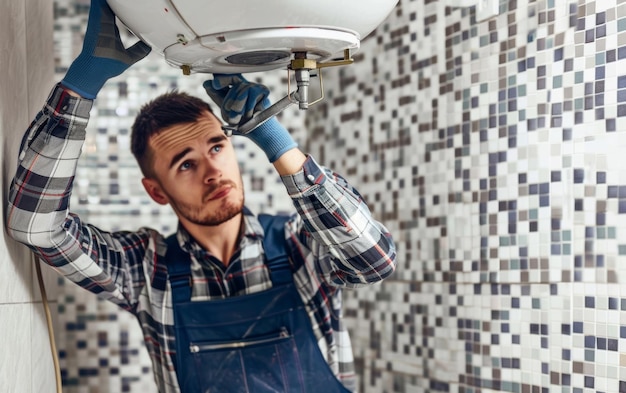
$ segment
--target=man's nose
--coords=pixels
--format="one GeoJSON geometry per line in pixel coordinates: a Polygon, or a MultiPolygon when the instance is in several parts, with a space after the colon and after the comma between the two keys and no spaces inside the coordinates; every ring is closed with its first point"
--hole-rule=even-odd
{"type": "Polygon", "coordinates": [[[219,179],[221,176],[221,172],[215,164],[214,160],[208,155],[204,157],[203,164],[203,181],[207,184],[219,179]]]}

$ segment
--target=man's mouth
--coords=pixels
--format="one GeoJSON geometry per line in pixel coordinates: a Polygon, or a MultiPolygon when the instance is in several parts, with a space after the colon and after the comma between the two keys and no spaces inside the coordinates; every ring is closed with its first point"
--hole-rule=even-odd
{"type": "Polygon", "coordinates": [[[214,200],[216,200],[224,197],[229,194],[233,186],[229,185],[223,185],[219,187],[216,190],[210,194],[208,199],[209,201],[214,200]]]}

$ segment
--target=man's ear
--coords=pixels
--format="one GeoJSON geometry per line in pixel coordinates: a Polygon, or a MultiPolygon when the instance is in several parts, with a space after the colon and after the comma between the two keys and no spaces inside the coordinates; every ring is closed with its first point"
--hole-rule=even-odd
{"type": "Polygon", "coordinates": [[[149,195],[153,200],[159,204],[164,205],[168,204],[169,200],[166,194],[162,190],[161,186],[156,180],[148,178],[142,178],[142,184],[144,188],[149,195]]]}

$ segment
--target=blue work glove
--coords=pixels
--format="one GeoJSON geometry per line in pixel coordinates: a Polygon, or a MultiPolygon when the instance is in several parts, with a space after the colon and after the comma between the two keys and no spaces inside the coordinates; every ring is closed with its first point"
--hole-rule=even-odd
{"type": "MultiPolygon", "coordinates": [[[[220,107],[223,120],[231,126],[239,126],[251,119],[254,114],[271,106],[268,98],[269,89],[265,86],[247,81],[241,74],[214,74],[214,79],[205,81],[203,86],[210,97],[220,107]]],[[[284,126],[280,124],[276,118],[272,117],[245,135],[259,146],[265,153],[271,163],[275,162],[282,154],[298,146],[284,126]]]]}
{"type": "Polygon", "coordinates": [[[60,84],[74,91],[85,98],[94,99],[107,80],[121,74],[132,65],[150,54],[151,48],[141,40],[126,50],[120,38],[120,34],[115,22],[115,15],[105,0],[91,0],[88,24],[84,39],[82,51],[71,65],[60,84]]]}

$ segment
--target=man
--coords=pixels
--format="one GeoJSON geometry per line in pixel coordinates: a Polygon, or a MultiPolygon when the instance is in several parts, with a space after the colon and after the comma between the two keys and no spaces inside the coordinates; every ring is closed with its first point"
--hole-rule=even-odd
{"type": "MultiPolygon", "coordinates": [[[[244,207],[244,190],[233,147],[207,103],[183,93],[170,92],[145,105],[133,125],[132,148],[145,177],[141,182],[154,201],[172,206],[179,220],[177,234],[168,238],[152,229],[142,228],[135,232],[104,232],[68,212],[71,189],[92,103],[104,83],[147,55],[151,49],[141,42],[127,49],[121,44],[113,13],[104,0],[92,0],[88,26],[82,51],[29,128],[23,140],[18,169],[10,190],[6,226],[11,236],[32,248],[40,258],[73,282],[135,314],[142,328],[159,392],[343,392],[355,390],[352,353],[349,338],[341,319],[341,288],[354,288],[381,281],[395,270],[395,246],[386,228],[372,218],[361,197],[346,181],[301,152],[285,128],[273,118],[246,135],[264,151],[282,179],[298,213],[289,218],[257,217],[244,207]]],[[[220,108],[223,119],[231,125],[238,125],[269,105],[267,88],[247,82],[241,75],[217,75],[203,86],[220,108]]]]}

